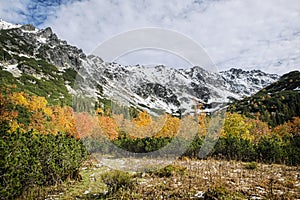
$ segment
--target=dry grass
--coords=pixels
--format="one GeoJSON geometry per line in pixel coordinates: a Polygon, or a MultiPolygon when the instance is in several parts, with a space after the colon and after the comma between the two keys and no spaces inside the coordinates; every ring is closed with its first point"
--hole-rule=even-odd
{"type": "Polygon", "coordinates": [[[249,163],[207,159],[209,160],[176,161],[176,165],[187,167],[187,173],[174,174],[169,177],[162,177],[144,174],[144,177],[139,179],[135,191],[131,191],[131,194],[135,194],[137,198],[150,199],[155,199],[159,198],[164,199],[185,199],[207,197],[217,197],[219,199],[300,199],[300,174],[299,167],[292,167],[280,165],[275,165],[255,164],[255,169],[251,163],[249,170],[249,163]]]}
{"type": "MultiPolygon", "coordinates": [[[[134,186],[130,188],[121,188],[117,191],[109,196],[105,196],[109,188],[105,185],[101,179],[101,174],[110,171],[107,167],[101,166],[94,160],[87,161],[81,170],[82,181],[70,181],[58,186],[44,190],[48,199],[97,199],[101,198],[116,199],[205,199],[235,199],[300,199],[300,167],[295,167],[275,164],[269,165],[257,163],[246,163],[234,161],[215,160],[211,159],[203,160],[192,160],[186,159],[176,161],[173,166],[168,168],[173,173],[160,173],[166,171],[139,173],[133,174],[132,178],[136,182],[134,186]]],[[[143,162],[143,159],[134,161],[136,163],[143,162]]]]}

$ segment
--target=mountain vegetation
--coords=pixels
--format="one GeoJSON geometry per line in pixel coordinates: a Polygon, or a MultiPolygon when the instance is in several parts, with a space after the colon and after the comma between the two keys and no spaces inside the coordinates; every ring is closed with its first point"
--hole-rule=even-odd
{"type": "Polygon", "coordinates": [[[294,117],[300,117],[300,71],[293,71],[284,75],[276,82],[266,87],[254,95],[241,100],[234,103],[229,107],[229,111],[233,112],[237,112],[253,118],[257,118],[257,117],[263,121],[267,122],[270,126],[274,127],[289,121],[294,117]]]}
{"type": "MultiPolygon", "coordinates": [[[[257,70],[247,71],[234,69],[216,74],[196,66],[190,69],[182,70],[171,69],[164,66],[149,68],[141,66],[122,66],[115,63],[107,63],[95,55],[87,56],[80,50],[57,38],[50,28],[39,30],[29,24],[0,30],[0,191],[0,199],[21,199],[36,188],[49,188],[68,183],[88,183],[90,189],[83,191],[86,196],[76,194],[74,198],[128,198],[131,194],[139,198],[144,197],[146,187],[140,188],[134,178],[151,176],[156,181],[167,178],[192,182],[193,177],[198,177],[192,164],[189,169],[180,165],[169,165],[159,169],[144,169],[144,174],[132,174],[108,170],[100,176],[84,171],[81,167],[88,164],[91,155],[106,155],[120,160],[125,154],[133,159],[142,160],[146,153],[158,151],[157,158],[168,160],[169,156],[179,155],[182,160],[194,160],[205,163],[205,159],[224,160],[231,162],[242,161],[247,163],[244,170],[255,170],[264,164],[279,164],[298,167],[300,163],[300,84],[300,71],[294,71],[279,77],[273,74],[267,74],[257,70]],[[221,123],[223,128],[208,135],[210,127],[216,125],[212,113],[228,104],[228,111],[221,123]],[[91,186],[97,186],[96,176],[108,190],[95,196],[88,196],[91,186]],[[212,147],[207,157],[199,161],[199,153],[202,147],[212,147]],[[118,104],[113,98],[115,94],[128,104],[118,104]],[[171,143],[176,144],[169,148],[163,149],[171,143]],[[185,152],[180,152],[180,147],[184,147],[185,152]],[[124,151],[113,151],[116,147],[124,151]]],[[[233,198],[233,192],[223,187],[237,181],[232,178],[224,186],[216,185],[217,180],[212,175],[212,169],[207,169],[212,177],[203,179],[201,183],[213,183],[210,188],[205,188],[203,195],[193,194],[207,199],[226,198],[233,198]]],[[[183,194],[173,186],[163,183],[155,186],[155,191],[148,191],[149,197],[188,198],[188,186],[184,184],[183,189],[187,194],[183,194]],[[174,192],[163,192],[164,188],[174,192]],[[160,197],[156,192],[161,191],[160,197]]],[[[268,198],[274,197],[273,184],[279,184],[273,179],[268,182],[268,194],[263,193],[263,197],[268,198]]],[[[293,191],[298,182],[284,182],[285,191],[293,191]]],[[[242,190],[237,195],[249,198],[253,195],[242,190]]],[[[40,198],[39,194],[33,194],[32,199],[40,198]]],[[[232,175],[221,174],[218,181],[223,177],[232,175]]]]}
{"type": "MultiPolygon", "coordinates": [[[[155,119],[145,112],[139,112],[135,119],[124,119],[122,115],[113,115],[106,113],[99,107],[93,115],[86,112],[73,112],[71,107],[56,105],[49,105],[44,97],[33,96],[18,90],[15,85],[1,90],[0,103],[1,107],[0,112],[2,117],[0,122],[1,128],[1,175],[3,179],[1,183],[1,196],[16,197],[29,187],[50,185],[71,178],[81,178],[77,173],[81,162],[85,161],[86,149],[91,153],[109,154],[118,157],[124,155],[112,153],[112,144],[131,152],[142,153],[151,152],[162,148],[174,140],[177,144],[175,148],[161,153],[159,157],[169,156],[177,152],[178,146],[188,143],[189,135],[177,135],[180,123],[182,127],[182,122],[179,118],[166,115],[166,119],[155,119]],[[154,127],[161,127],[161,120],[165,121],[162,128],[157,132],[154,127]],[[153,130],[158,134],[150,136],[153,130]],[[118,126],[125,121],[126,126],[118,126]]],[[[227,113],[221,135],[209,156],[219,159],[238,160],[249,162],[256,162],[275,163],[293,165],[299,165],[300,161],[299,153],[300,141],[300,118],[298,117],[274,128],[270,128],[267,123],[258,119],[252,119],[237,113],[227,113]]],[[[205,137],[210,118],[204,114],[199,115],[198,133],[182,156],[197,158],[205,137]]],[[[138,153],[135,157],[140,158],[138,153]]]]}

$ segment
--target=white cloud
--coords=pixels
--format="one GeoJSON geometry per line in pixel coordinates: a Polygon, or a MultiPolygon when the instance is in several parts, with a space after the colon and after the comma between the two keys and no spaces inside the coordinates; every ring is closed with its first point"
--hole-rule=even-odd
{"type": "MultiPolygon", "coordinates": [[[[191,0],[154,0],[150,1],[134,0],[123,1],[119,0],[85,0],[61,5],[54,10],[40,27],[51,26],[60,37],[81,48],[89,54],[98,44],[119,33],[142,27],[159,27],[171,29],[182,33],[193,39],[205,48],[211,58],[221,70],[226,68],[237,67],[248,69],[258,68],[268,72],[281,73],[300,68],[300,5],[298,0],[221,0],[217,1],[201,0],[197,1],[191,0]]],[[[0,15],[7,14],[7,19],[22,18],[16,14],[3,13],[3,9],[0,9],[0,15]]],[[[4,4],[8,7],[23,7],[16,1],[9,1],[15,5],[4,4]]],[[[6,0],[0,0],[1,4],[6,0]]]]}
{"type": "Polygon", "coordinates": [[[27,9],[26,4],[30,1],[28,0],[23,0],[25,1],[19,0],[0,0],[0,18],[2,18],[2,19],[12,23],[21,23],[25,21],[26,21],[26,16],[23,14],[27,12],[27,9]]]}
{"type": "Polygon", "coordinates": [[[49,1],[39,0],[0,0],[0,17],[1,17],[6,21],[13,23],[21,23],[19,24],[30,23],[35,25],[39,25],[44,22],[47,18],[48,17],[56,14],[56,10],[62,5],[68,5],[78,0],[53,0],[49,1]]]}

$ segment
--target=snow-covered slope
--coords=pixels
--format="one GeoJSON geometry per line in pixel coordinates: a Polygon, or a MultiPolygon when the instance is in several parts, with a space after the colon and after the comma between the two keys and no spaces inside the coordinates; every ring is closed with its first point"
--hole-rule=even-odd
{"type": "Polygon", "coordinates": [[[24,63],[24,58],[28,58],[38,60],[43,60],[56,66],[60,73],[67,73],[67,69],[75,70],[78,74],[77,79],[75,82],[76,87],[70,84],[70,77],[65,80],[66,87],[71,94],[85,93],[96,98],[109,98],[128,106],[132,106],[144,109],[153,114],[160,112],[165,112],[172,113],[176,115],[187,113],[194,112],[194,106],[202,103],[206,111],[210,112],[218,109],[234,99],[240,99],[244,96],[248,96],[277,80],[279,76],[272,74],[267,74],[258,70],[248,71],[244,71],[240,69],[233,69],[219,73],[209,72],[198,66],[193,67],[189,69],[176,69],[161,65],[151,67],[147,67],[139,65],[133,66],[123,66],[116,63],[109,63],[94,55],[87,56],[79,49],[73,46],[68,45],[66,41],[62,41],[52,32],[51,28],[40,30],[31,25],[13,25],[1,20],[0,27],[2,37],[0,45],[4,56],[0,63],[1,70],[5,70],[11,73],[17,78],[26,73],[38,79],[44,78],[49,79],[56,79],[55,74],[59,73],[52,70],[51,74],[47,74],[48,70],[37,70],[37,66],[28,66],[30,60],[24,63]]]}
{"type": "Polygon", "coordinates": [[[97,91],[90,88],[96,88],[100,84],[103,88],[103,95],[110,98],[127,105],[134,105],[146,110],[150,113],[164,111],[175,114],[193,113],[196,105],[203,104],[207,113],[218,109],[234,99],[240,99],[244,96],[248,96],[255,93],[264,87],[278,79],[278,75],[268,74],[257,70],[253,71],[246,71],[233,69],[219,73],[209,72],[200,67],[196,66],[189,69],[177,69],[171,68],[161,65],[153,67],[147,67],[139,65],[131,66],[124,66],[114,63],[107,63],[95,56],[89,56],[85,62],[83,62],[83,67],[81,73],[85,80],[94,80],[80,86],[84,85],[90,87],[83,90],[88,91],[92,91],[91,94],[97,95],[97,91]]]}
{"type": "Polygon", "coordinates": [[[252,95],[258,91],[274,82],[276,80],[278,80],[279,76],[275,74],[268,74],[258,70],[245,71],[241,69],[237,69],[233,68],[231,70],[219,72],[224,79],[225,80],[227,89],[235,93],[237,93],[241,96],[248,96],[252,95]]]}
{"type": "Polygon", "coordinates": [[[17,24],[12,24],[2,20],[1,18],[0,20],[0,29],[7,29],[18,28],[22,26],[17,24]]]}

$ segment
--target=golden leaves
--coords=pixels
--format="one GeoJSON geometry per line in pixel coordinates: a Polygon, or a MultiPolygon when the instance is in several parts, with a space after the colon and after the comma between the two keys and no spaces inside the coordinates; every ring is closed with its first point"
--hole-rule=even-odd
{"type": "MultiPolygon", "coordinates": [[[[130,138],[161,137],[166,137],[171,138],[177,136],[188,139],[191,137],[191,133],[197,132],[200,137],[205,137],[212,119],[208,118],[204,112],[200,113],[195,116],[185,116],[181,119],[167,114],[162,115],[158,117],[153,117],[145,111],[138,113],[137,117],[133,119],[127,119],[121,114],[114,114],[106,113],[100,108],[96,109],[94,115],[89,114],[84,112],[74,113],[72,108],[66,106],[62,107],[57,105],[53,106],[49,105],[44,97],[32,96],[21,91],[13,91],[1,88],[0,99],[0,124],[5,124],[9,126],[9,131],[14,131],[18,129],[22,131],[33,129],[35,133],[48,134],[56,134],[59,132],[65,132],[77,138],[83,137],[104,136],[110,140],[114,140],[118,138],[120,134],[125,134],[130,138]]],[[[227,113],[221,136],[225,137],[229,135],[249,140],[254,143],[258,142],[262,136],[271,136],[275,134],[281,138],[286,137],[292,137],[300,134],[300,118],[297,117],[290,121],[278,126],[271,130],[266,122],[259,120],[260,113],[257,113],[257,119],[251,119],[237,113],[227,113]]]]}

